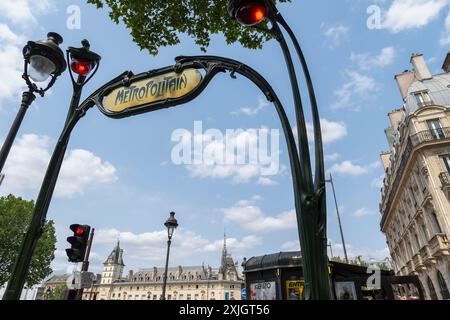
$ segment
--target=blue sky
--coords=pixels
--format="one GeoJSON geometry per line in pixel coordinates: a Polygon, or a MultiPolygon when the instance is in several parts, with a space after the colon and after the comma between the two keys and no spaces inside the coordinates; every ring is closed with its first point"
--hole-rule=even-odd
{"type": "MultiPolygon", "coordinates": [[[[163,224],[170,211],[176,211],[180,226],[174,237],[171,265],[219,265],[224,229],[229,239],[228,246],[234,257],[241,261],[245,257],[299,248],[293,208],[293,194],[284,139],[280,138],[280,173],[267,178],[239,167],[225,168],[176,166],[171,160],[171,152],[176,143],[170,140],[175,129],[193,130],[195,121],[202,121],[203,129],[281,129],[274,109],[262,100],[262,94],[245,79],[230,80],[229,76],[218,76],[200,97],[187,105],[120,120],[108,119],[95,109],[90,110],[74,131],[55,195],[47,217],[55,221],[58,239],[54,269],[59,272],[71,271],[74,267],[66,261],[65,251],[70,223],[86,223],[96,228],[91,267],[96,272],[120,237],[127,268],[134,269],[164,265],[166,234],[163,224]]],[[[280,9],[301,41],[310,66],[318,97],[326,142],[327,168],[334,176],[349,255],[381,260],[388,255],[384,237],[379,230],[379,188],[383,173],[378,154],[388,148],[383,131],[388,125],[387,113],[403,104],[393,77],[409,67],[409,59],[412,52],[423,52],[433,73],[439,72],[450,42],[449,0],[327,1],[321,0],[280,5],[280,9]],[[368,11],[380,9],[381,19],[376,28],[368,28],[368,11]]],[[[106,9],[100,10],[81,1],[15,0],[0,3],[0,140],[4,139],[17,111],[20,93],[23,89],[21,48],[28,39],[42,39],[48,31],[57,31],[64,36],[63,47],[80,45],[81,39],[88,38],[92,49],[103,56],[99,72],[84,90],[84,97],[126,69],[137,73],[173,64],[174,56],[202,54],[190,38],[183,36],[181,45],[161,49],[158,57],[151,56],[133,43],[127,29],[110,21],[106,9]],[[68,8],[72,5],[79,6],[81,15],[81,29],[67,29],[68,8]]],[[[28,199],[36,197],[51,153],[64,121],[71,94],[69,77],[67,71],[44,99],[38,98],[29,110],[4,171],[7,176],[0,190],[0,194],[13,193],[28,199]]],[[[282,98],[290,119],[294,121],[292,101],[287,74],[280,50],[274,41],[266,43],[263,50],[251,51],[236,45],[227,46],[222,35],[215,35],[207,54],[225,56],[245,62],[263,74],[282,98]]],[[[329,187],[328,212],[329,216],[328,231],[335,254],[343,254],[334,206],[329,187]]]]}

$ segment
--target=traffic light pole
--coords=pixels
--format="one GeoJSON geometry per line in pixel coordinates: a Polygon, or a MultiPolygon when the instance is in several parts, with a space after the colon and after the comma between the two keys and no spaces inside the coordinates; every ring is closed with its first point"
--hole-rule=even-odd
{"type": "MultiPolygon", "coordinates": [[[[87,272],[89,267],[89,258],[93,240],[95,229],[96,228],[92,228],[89,238],[87,246],[86,252],[82,265],[81,272],[87,272]]],[[[82,300],[83,288],[79,289],[78,288],[75,300],[82,300]]]]}

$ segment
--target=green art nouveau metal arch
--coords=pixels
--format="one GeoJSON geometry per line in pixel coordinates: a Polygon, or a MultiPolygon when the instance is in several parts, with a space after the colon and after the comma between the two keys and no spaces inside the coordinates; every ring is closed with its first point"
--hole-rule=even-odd
{"type": "MultiPolygon", "coordinates": [[[[287,145],[293,182],[295,204],[300,236],[303,228],[302,217],[304,205],[312,206],[314,201],[302,185],[300,180],[303,175],[297,148],[290,123],[282,104],[276,93],[268,82],[260,74],[250,67],[240,62],[227,58],[215,56],[180,56],[175,59],[174,65],[134,75],[131,71],[126,71],[99,88],[94,92],[77,107],[71,107],[65,125],[57,142],[44,178],[35,206],[30,226],[24,240],[5,294],[4,299],[18,299],[23,287],[33,251],[42,232],[47,213],[72,131],[80,119],[84,117],[87,111],[95,106],[105,115],[111,118],[118,119],[185,104],[193,100],[201,94],[216,75],[228,72],[233,79],[238,73],[253,82],[263,93],[269,102],[273,103],[281,122],[287,145]],[[191,88],[184,90],[189,83],[189,79],[194,79],[191,88]],[[188,79],[187,71],[194,77],[188,79]],[[195,77],[195,71],[199,72],[195,77]]],[[[80,91],[72,101],[79,102],[80,91]]],[[[72,76],[75,88],[76,83],[72,76]]]]}

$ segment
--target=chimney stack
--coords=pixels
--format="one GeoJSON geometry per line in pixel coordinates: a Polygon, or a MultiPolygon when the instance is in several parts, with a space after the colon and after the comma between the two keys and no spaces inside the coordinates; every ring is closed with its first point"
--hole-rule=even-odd
{"type": "Polygon", "coordinates": [[[408,95],[408,90],[412,83],[416,81],[417,80],[414,72],[412,71],[405,70],[404,72],[400,74],[395,76],[395,79],[401,94],[403,100],[406,101],[407,93],[408,95]]]}
{"type": "Polygon", "coordinates": [[[411,58],[411,63],[413,66],[416,77],[419,81],[431,79],[432,75],[423,56],[423,54],[413,54],[411,58]]]}
{"type": "Polygon", "coordinates": [[[446,58],[442,67],[443,70],[447,73],[449,73],[450,71],[450,50],[447,54],[446,58]]]}

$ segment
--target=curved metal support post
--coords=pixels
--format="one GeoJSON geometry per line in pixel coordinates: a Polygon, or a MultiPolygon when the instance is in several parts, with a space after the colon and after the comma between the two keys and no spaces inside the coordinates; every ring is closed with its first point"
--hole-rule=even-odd
{"type": "Polygon", "coordinates": [[[32,256],[45,225],[47,210],[53,193],[64,156],[71,133],[76,124],[84,115],[86,110],[80,109],[76,109],[65,126],[57,142],[43,181],[33,212],[31,221],[17,257],[11,277],[2,300],[16,300],[20,299],[20,295],[25,284],[28,269],[31,262],[32,256]]]}
{"type": "Polygon", "coordinates": [[[309,93],[314,130],[315,158],[315,177],[314,186],[315,200],[317,211],[317,215],[315,223],[316,241],[316,248],[314,249],[315,261],[315,266],[321,269],[322,276],[315,279],[317,285],[314,289],[313,297],[316,299],[329,299],[330,295],[329,282],[328,277],[325,278],[325,274],[328,275],[327,238],[326,226],[327,222],[326,197],[325,186],[326,182],[323,143],[320,118],[315,92],[307,63],[299,43],[293,32],[278,10],[274,19],[285,29],[294,45],[302,67],[309,93]]]}
{"type": "Polygon", "coordinates": [[[308,194],[302,200],[301,216],[297,216],[303,260],[303,267],[305,282],[305,300],[329,300],[331,295],[328,268],[327,245],[327,236],[326,227],[327,221],[324,155],[320,118],[315,94],[309,70],[301,48],[294,34],[272,1],[264,0],[269,9],[268,17],[272,24],[269,29],[257,28],[272,35],[279,43],[284,55],[289,72],[297,115],[297,123],[299,130],[305,134],[302,140],[299,136],[300,151],[308,149],[308,140],[306,136],[306,125],[303,113],[302,106],[298,100],[299,88],[294,65],[290,51],[280,27],[280,25],[286,30],[294,45],[300,60],[308,89],[312,113],[314,129],[315,157],[315,173],[314,182],[312,182],[312,173],[309,152],[300,153],[300,161],[306,173],[303,174],[309,179],[306,183],[307,189],[302,189],[308,194]]]}

